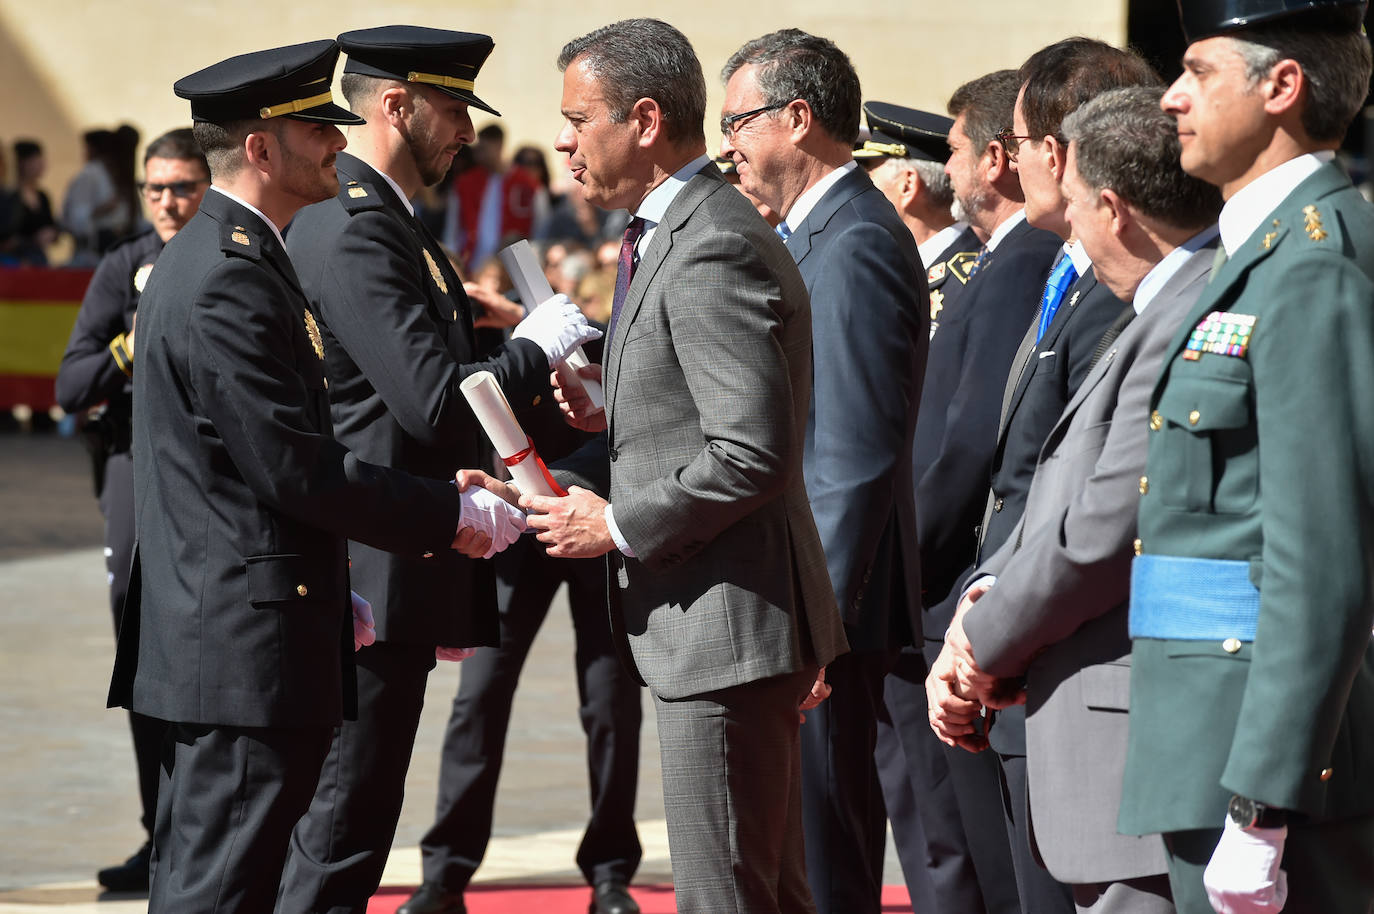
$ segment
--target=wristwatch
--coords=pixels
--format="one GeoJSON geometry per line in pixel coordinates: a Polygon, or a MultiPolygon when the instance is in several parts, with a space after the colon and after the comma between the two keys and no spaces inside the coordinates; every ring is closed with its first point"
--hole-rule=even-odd
{"type": "Polygon", "coordinates": [[[1228,817],[1238,826],[1243,829],[1266,828],[1277,828],[1286,825],[1287,817],[1287,809],[1272,807],[1240,795],[1232,795],[1228,805],[1228,817]]]}

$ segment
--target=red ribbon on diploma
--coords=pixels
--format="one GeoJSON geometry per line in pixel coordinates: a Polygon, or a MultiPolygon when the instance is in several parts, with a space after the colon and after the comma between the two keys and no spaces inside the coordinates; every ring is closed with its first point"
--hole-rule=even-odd
{"type": "Polygon", "coordinates": [[[565,497],[569,494],[554,480],[547,467],[537,452],[532,438],[527,436],[528,447],[509,457],[501,458],[506,467],[513,467],[521,463],[529,457],[533,457],[536,465],[551,488],[558,497],[565,497]]]}

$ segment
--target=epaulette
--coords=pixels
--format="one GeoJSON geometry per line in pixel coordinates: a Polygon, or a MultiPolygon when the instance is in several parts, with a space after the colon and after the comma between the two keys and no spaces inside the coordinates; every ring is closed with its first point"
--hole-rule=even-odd
{"type": "Polygon", "coordinates": [[[245,227],[241,225],[230,226],[226,224],[221,227],[221,248],[223,252],[243,257],[256,262],[261,260],[262,254],[260,242],[256,236],[249,234],[245,227]]]}
{"type": "Polygon", "coordinates": [[[950,273],[962,284],[966,284],[971,276],[971,271],[980,254],[976,251],[958,252],[946,261],[950,273]]]}
{"type": "Polygon", "coordinates": [[[381,197],[371,185],[355,181],[348,181],[340,190],[339,198],[346,212],[353,214],[366,211],[378,210],[383,208],[383,202],[381,197]]]}

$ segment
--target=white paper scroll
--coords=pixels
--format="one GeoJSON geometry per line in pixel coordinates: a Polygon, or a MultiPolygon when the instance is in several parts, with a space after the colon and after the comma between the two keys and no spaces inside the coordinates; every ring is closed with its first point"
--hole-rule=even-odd
{"type": "MultiPolygon", "coordinates": [[[[501,250],[499,256],[523,304],[531,311],[553,296],[554,292],[548,282],[528,241],[522,239],[501,250]]],[[[561,387],[570,388],[582,387],[596,409],[604,408],[604,393],[600,383],[583,378],[577,373],[578,369],[590,363],[580,346],[556,370],[561,387]]]]}
{"type": "Polygon", "coordinates": [[[501,387],[491,372],[480,370],[461,382],[460,388],[498,454],[509,469],[515,483],[523,494],[561,497],[566,494],[549,475],[545,466],[515,416],[501,387]]]}

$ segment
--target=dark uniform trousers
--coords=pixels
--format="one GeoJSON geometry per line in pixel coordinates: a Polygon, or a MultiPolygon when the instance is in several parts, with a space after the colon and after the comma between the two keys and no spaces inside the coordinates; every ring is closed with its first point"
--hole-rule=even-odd
{"type": "Polygon", "coordinates": [[[560,584],[567,581],[576,642],[579,713],[585,736],[592,812],[575,860],[590,885],[610,879],[629,883],[643,854],[633,818],[638,776],[641,688],[619,662],[608,626],[605,565],[600,561],[549,558],[537,542],[524,537],[495,559],[501,635],[499,648],[483,648],[464,663],[443,746],[435,821],[421,841],[424,879],[455,893],[463,891],[481,862],[491,835],[495,797],[516,686],[531,646],[560,584]]]}

